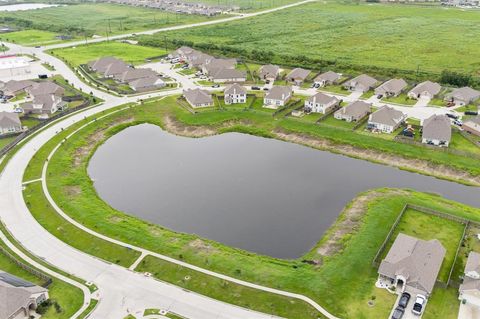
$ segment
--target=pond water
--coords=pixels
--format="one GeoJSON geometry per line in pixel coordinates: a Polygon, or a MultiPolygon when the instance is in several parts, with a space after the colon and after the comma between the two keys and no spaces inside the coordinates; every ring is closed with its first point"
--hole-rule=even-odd
{"type": "Polygon", "coordinates": [[[55,7],[60,6],[56,4],[52,4],[32,3],[22,3],[22,4],[2,5],[0,5],[0,12],[3,11],[9,12],[16,11],[22,11],[35,9],[39,9],[51,7],[55,7]]]}
{"type": "Polygon", "coordinates": [[[187,138],[172,135],[153,125],[144,124],[128,128],[112,137],[99,147],[89,163],[88,172],[100,197],[115,208],[148,221],[182,232],[192,233],[239,248],[279,258],[296,258],[307,252],[333,223],[346,204],[360,192],[373,188],[388,187],[410,188],[422,191],[438,193],[448,198],[476,206],[480,206],[479,188],[470,187],[434,178],[281,141],[234,133],[198,139],[187,138]]]}

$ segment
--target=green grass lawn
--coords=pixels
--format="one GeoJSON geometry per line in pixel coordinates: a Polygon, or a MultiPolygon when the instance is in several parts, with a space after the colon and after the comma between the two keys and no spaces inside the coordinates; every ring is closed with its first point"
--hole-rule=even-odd
{"type": "MultiPolygon", "coordinates": [[[[479,50],[480,44],[470,39],[479,37],[480,31],[476,27],[480,21],[480,16],[475,10],[463,10],[436,6],[426,7],[401,5],[322,1],[248,19],[186,30],[178,30],[166,33],[169,38],[181,39],[198,43],[208,43],[248,50],[261,50],[274,52],[273,62],[282,64],[282,55],[305,56],[309,58],[335,61],[338,65],[369,66],[393,69],[409,70],[412,74],[417,70],[439,73],[444,69],[474,74],[479,70],[480,57],[464,58],[479,50]],[[455,46],[441,45],[445,43],[455,43],[455,46]]],[[[163,40],[164,33],[153,36],[160,44],[163,40]]]]}
{"type": "Polygon", "coordinates": [[[345,129],[353,129],[354,127],[357,123],[355,122],[348,122],[341,120],[335,119],[334,117],[334,113],[332,113],[320,122],[320,124],[345,129]]]}
{"type": "Polygon", "coordinates": [[[328,85],[326,86],[318,89],[321,91],[324,91],[337,94],[346,95],[346,96],[352,93],[347,90],[341,85],[328,85]]]}
{"type": "Polygon", "coordinates": [[[458,151],[471,152],[478,152],[480,149],[480,145],[476,145],[456,131],[452,131],[452,137],[449,148],[460,150],[458,151]]]}
{"type": "Polygon", "coordinates": [[[14,137],[7,137],[5,138],[0,138],[0,149],[1,149],[10,143],[16,138],[14,137]]]}
{"type": "Polygon", "coordinates": [[[0,12],[0,23],[21,28],[25,24],[21,21],[27,21],[32,25],[28,28],[38,30],[34,32],[30,30],[17,34],[11,33],[4,37],[10,37],[20,44],[30,45],[48,43],[55,39],[55,35],[71,34],[83,40],[85,34],[89,37],[95,34],[102,36],[129,33],[175,25],[200,22],[212,19],[204,16],[169,13],[155,9],[100,3],[82,3],[72,5],[46,8],[38,10],[7,12],[0,12]]]}
{"type": "Polygon", "coordinates": [[[55,40],[56,33],[47,31],[39,30],[23,30],[0,35],[0,39],[9,42],[13,42],[19,44],[30,46],[34,46],[44,44],[52,44],[62,42],[56,38],[55,40]]]}
{"type": "MultiPolygon", "coordinates": [[[[289,4],[300,1],[298,0],[205,0],[201,2],[203,3],[212,5],[233,6],[239,6],[241,11],[256,11],[263,10],[275,7],[277,7],[289,4]]],[[[198,3],[198,1],[192,0],[187,0],[186,2],[198,3]]]]}
{"type": "Polygon", "coordinates": [[[387,253],[400,232],[420,239],[427,240],[436,239],[440,241],[446,250],[446,254],[437,279],[446,283],[453,264],[456,252],[464,231],[464,226],[463,224],[440,217],[423,213],[409,208],[404,214],[394,231],[384,252],[384,257],[387,253]]]}
{"type": "Polygon", "coordinates": [[[418,101],[413,99],[408,98],[407,93],[403,93],[396,97],[383,98],[382,101],[389,103],[393,103],[405,105],[409,105],[413,106],[418,101]]]}
{"type": "Polygon", "coordinates": [[[53,50],[54,55],[67,61],[72,65],[76,66],[107,56],[113,56],[126,62],[137,65],[146,63],[145,59],[166,54],[165,49],[134,45],[126,43],[116,42],[104,42],[74,47],[53,50]]]}

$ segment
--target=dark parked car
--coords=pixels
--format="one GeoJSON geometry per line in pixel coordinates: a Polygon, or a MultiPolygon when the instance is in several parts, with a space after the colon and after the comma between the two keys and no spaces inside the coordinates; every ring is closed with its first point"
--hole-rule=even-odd
{"type": "Polygon", "coordinates": [[[251,89],[254,90],[260,90],[260,87],[254,86],[252,86],[251,89]]]}
{"type": "Polygon", "coordinates": [[[448,113],[446,114],[447,116],[448,117],[452,119],[458,119],[458,116],[452,113],[448,113]]]}
{"type": "Polygon", "coordinates": [[[474,115],[474,116],[478,115],[478,112],[476,111],[465,111],[464,114],[467,115],[474,115]]]}
{"type": "Polygon", "coordinates": [[[391,319],[401,319],[403,316],[405,311],[404,308],[400,307],[397,307],[394,311],[392,315],[391,319]]]}
{"type": "Polygon", "coordinates": [[[265,87],[262,89],[265,91],[269,91],[269,88],[265,87]]]}
{"type": "Polygon", "coordinates": [[[409,293],[405,292],[401,295],[399,302],[398,301],[398,306],[401,307],[406,308],[411,297],[411,295],[409,293]]]}
{"type": "Polygon", "coordinates": [[[48,75],[46,74],[39,74],[38,77],[40,79],[47,79],[48,77],[48,75]]]}
{"type": "Polygon", "coordinates": [[[383,98],[383,95],[382,94],[378,94],[377,97],[377,99],[379,99],[383,98]]]}

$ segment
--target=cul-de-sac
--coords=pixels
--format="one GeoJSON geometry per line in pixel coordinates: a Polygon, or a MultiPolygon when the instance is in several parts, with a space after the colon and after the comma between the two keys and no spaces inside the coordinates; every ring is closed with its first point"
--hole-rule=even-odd
{"type": "Polygon", "coordinates": [[[0,2],[0,319],[480,319],[480,2],[476,0],[5,0],[0,2]]]}

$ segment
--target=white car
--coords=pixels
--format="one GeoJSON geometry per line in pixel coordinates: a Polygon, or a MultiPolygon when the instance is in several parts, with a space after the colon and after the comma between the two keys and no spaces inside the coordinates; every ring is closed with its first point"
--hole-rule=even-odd
{"type": "Polygon", "coordinates": [[[416,315],[421,315],[424,309],[426,301],[426,297],[424,295],[418,294],[416,297],[415,302],[412,309],[412,313],[416,315]]]}

